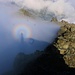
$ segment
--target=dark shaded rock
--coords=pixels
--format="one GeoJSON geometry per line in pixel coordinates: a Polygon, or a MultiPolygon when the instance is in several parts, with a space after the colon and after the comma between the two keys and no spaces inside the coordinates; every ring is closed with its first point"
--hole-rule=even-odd
{"type": "Polygon", "coordinates": [[[49,45],[51,46],[48,46],[45,50],[43,54],[33,61],[28,63],[24,70],[24,72],[19,75],[42,75],[40,74],[47,75],[64,75],[68,74],[69,70],[67,69],[69,69],[67,65],[65,63],[63,59],[63,57],[60,53],[59,55],[59,52],[56,47],[53,46],[53,45],[49,45]]]}
{"type": "Polygon", "coordinates": [[[22,73],[24,69],[28,63],[34,60],[38,57],[44,52],[42,51],[36,50],[34,53],[30,54],[28,54],[20,53],[16,55],[13,65],[14,69],[14,71],[13,71],[16,75],[22,73]]]}

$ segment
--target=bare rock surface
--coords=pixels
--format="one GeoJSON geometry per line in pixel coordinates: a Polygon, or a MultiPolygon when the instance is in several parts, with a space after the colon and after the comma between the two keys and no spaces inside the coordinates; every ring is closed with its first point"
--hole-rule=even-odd
{"type": "Polygon", "coordinates": [[[58,38],[57,36],[55,43],[54,41],[54,46],[61,52],[59,53],[63,55],[63,59],[64,59],[66,64],[70,67],[75,68],[75,25],[74,24],[70,24],[64,21],[60,21],[62,22],[60,23],[64,25],[62,26],[61,27],[58,33],[58,38]],[[65,24],[63,24],[63,23],[64,23],[65,24]]]}

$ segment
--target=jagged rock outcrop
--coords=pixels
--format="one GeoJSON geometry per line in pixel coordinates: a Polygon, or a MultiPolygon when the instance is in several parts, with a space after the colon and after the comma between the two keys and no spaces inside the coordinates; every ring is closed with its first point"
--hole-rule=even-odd
{"type": "Polygon", "coordinates": [[[75,24],[71,23],[68,22],[63,20],[59,21],[58,20],[56,17],[53,17],[51,21],[51,22],[55,22],[53,23],[57,24],[61,26],[68,25],[75,25],[75,24]]]}
{"type": "Polygon", "coordinates": [[[55,18],[53,17],[51,21],[52,22],[58,22],[57,18],[55,18]]]}
{"type": "Polygon", "coordinates": [[[19,10],[19,12],[20,14],[25,16],[34,18],[34,15],[30,12],[29,11],[22,8],[22,9],[19,10]]]}
{"type": "Polygon", "coordinates": [[[54,44],[56,48],[60,51],[60,54],[62,54],[66,64],[70,67],[75,68],[75,25],[73,24],[68,25],[70,24],[62,26],[61,27],[58,33],[58,37],[56,38],[56,42],[54,44]]]}

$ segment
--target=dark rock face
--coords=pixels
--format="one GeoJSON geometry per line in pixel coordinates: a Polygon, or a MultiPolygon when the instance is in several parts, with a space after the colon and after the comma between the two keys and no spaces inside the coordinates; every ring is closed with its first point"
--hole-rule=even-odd
{"type": "Polygon", "coordinates": [[[60,54],[65,55],[63,57],[65,61],[66,64],[70,67],[75,68],[75,25],[65,25],[63,26],[62,26],[58,33],[57,41],[56,41],[54,45],[55,45],[55,46],[60,52],[60,54]]]}
{"type": "Polygon", "coordinates": [[[38,57],[44,52],[37,50],[35,50],[37,51],[31,54],[28,54],[20,53],[16,56],[13,64],[14,70],[14,71],[16,75],[22,73],[24,69],[28,63],[34,60],[38,57]]]}
{"type": "Polygon", "coordinates": [[[24,70],[24,72],[19,75],[42,75],[40,74],[45,75],[65,75],[69,74],[69,70],[67,69],[69,69],[67,65],[65,63],[63,59],[63,57],[60,53],[59,55],[59,52],[56,47],[55,47],[52,45],[48,46],[45,50],[44,53],[35,60],[27,64],[27,65],[24,70]]]}

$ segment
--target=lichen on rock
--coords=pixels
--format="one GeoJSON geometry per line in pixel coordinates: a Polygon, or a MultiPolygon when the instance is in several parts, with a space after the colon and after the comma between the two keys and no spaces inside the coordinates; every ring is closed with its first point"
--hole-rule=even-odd
{"type": "Polygon", "coordinates": [[[61,52],[59,53],[63,55],[63,59],[64,59],[66,64],[70,67],[75,68],[75,25],[73,24],[71,24],[67,23],[69,24],[65,23],[68,25],[65,25],[61,26],[61,27],[58,33],[58,37],[55,39],[57,39],[55,43],[54,41],[54,46],[61,52]]]}

